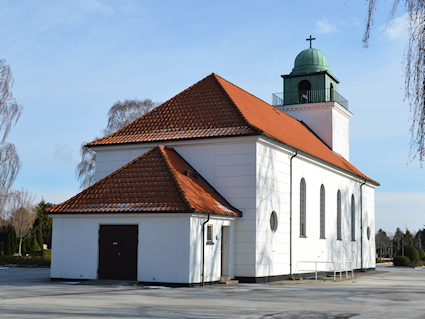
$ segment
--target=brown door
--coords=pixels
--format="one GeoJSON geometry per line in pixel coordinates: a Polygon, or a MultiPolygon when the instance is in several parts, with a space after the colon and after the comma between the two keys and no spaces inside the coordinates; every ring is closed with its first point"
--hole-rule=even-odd
{"type": "Polygon", "coordinates": [[[99,279],[135,280],[137,280],[137,257],[138,235],[138,225],[100,225],[99,236],[99,269],[98,271],[99,279]]]}

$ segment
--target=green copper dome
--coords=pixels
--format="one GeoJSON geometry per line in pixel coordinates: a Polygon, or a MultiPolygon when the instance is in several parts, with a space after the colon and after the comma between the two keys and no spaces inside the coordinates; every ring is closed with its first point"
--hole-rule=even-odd
{"type": "Polygon", "coordinates": [[[290,75],[299,75],[318,72],[327,71],[331,74],[332,73],[328,65],[328,61],[324,53],[317,49],[309,48],[299,53],[295,60],[293,69],[290,75]]]}

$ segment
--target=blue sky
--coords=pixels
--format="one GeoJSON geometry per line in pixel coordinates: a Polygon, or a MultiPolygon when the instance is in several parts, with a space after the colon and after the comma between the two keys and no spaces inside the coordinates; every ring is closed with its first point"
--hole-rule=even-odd
{"type": "Polygon", "coordinates": [[[140,1],[125,0],[117,1],[79,0],[42,1],[0,0],[0,56],[11,66],[15,80],[13,94],[25,110],[8,138],[18,149],[23,165],[14,187],[28,189],[40,199],[55,203],[63,202],[80,191],[74,170],[79,161],[79,147],[83,141],[90,141],[106,126],[107,112],[114,102],[128,98],[149,99],[164,102],[213,72],[219,75],[267,102],[271,103],[271,94],[282,91],[282,74],[291,73],[295,56],[309,45],[305,40],[310,34],[317,39],[312,45],[326,53],[332,73],[341,81],[338,92],[347,99],[353,116],[350,122],[350,161],[364,173],[382,184],[376,191],[376,227],[393,233],[397,226],[415,231],[425,224],[425,171],[417,160],[409,161],[409,105],[404,101],[402,59],[407,38],[403,28],[403,11],[398,12],[390,30],[384,28],[391,1],[379,3],[369,49],[362,49],[361,41],[364,29],[365,3],[357,0],[307,1],[258,0],[232,1],[140,1]]]}

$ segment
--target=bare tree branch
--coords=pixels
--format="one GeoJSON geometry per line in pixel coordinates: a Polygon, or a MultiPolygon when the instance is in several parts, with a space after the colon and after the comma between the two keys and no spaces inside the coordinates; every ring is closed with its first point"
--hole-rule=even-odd
{"type": "Polygon", "coordinates": [[[19,255],[21,255],[22,242],[31,235],[31,230],[33,226],[36,216],[37,216],[34,204],[33,204],[35,196],[30,194],[28,190],[22,189],[17,191],[10,204],[11,211],[10,218],[11,223],[15,230],[17,238],[19,241],[19,255]]]}
{"type": "MultiPolygon", "coordinates": [[[[405,9],[407,20],[408,39],[403,60],[405,76],[405,97],[410,106],[411,122],[411,126],[410,131],[411,135],[410,146],[410,160],[418,158],[421,164],[425,161],[425,0],[404,0],[405,9]]],[[[376,10],[377,0],[366,0],[368,7],[367,16],[365,20],[365,30],[362,42],[366,49],[369,45],[370,33],[373,23],[374,14],[376,10]]],[[[391,25],[401,0],[393,0],[393,6],[388,16],[387,27],[391,25]]]]}
{"type": "MultiPolygon", "coordinates": [[[[156,103],[149,99],[141,100],[125,100],[124,102],[118,101],[111,107],[108,113],[108,123],[106,128],[102,132],[103,137],[110,135],[128,125],[153,109],[161,103],[156,103]]],[[[96,155],[95,151],[85,146],[85,142],[81,145],[80,154],[82,159],[76,169],[77,178],[80,182],[80,189],[85,189],[94,184],[96,155]]],[[[98,139],[97,137],[93,139],[98,139]]]]}
{"type": "MultiPolygon", "coordinates": [[[[80,154],[82,159],[78,165],[76,171],[77,179],[80,180],[80,188],[85,189],[89,187],[94,184],[95,170],[95,166],[96,154],[93,150],[86,146],[86,142],[82,142],[80,150],[80,154]]],[[[94,137],[94,140],[99,138],[94,137]]]]}
{"type": "Polygon", "coordinates": [[[2,134],[1,143],[3,143],[8,135],[13,124],[16,124],[20,116],[22,111],[22,107],[18,105],[16,101],[13,97],[11,90],[14,81],[12,72],[10,69],[9,65],[6,64],[5,60],[0,59],[0,132],[3,131],[0,135],[2,134]]]}
{"type": "Polygon", "coordinates": [[[10,198],[14,196],[10,192],[11,187],[17,176],[21,165],[18,154],[14,145],[5,141],[9,133],[11,128],[18,120],[22,112],[22,107],[18,105],[16,101],[13,97],[11,89],[14,81],[12,72],[10,68],[6,63],[5,60],[0,59],[0,217],[5,214],[4,208],[10,198]]]}
{"type": "Polygon", "coordinates": [[[118,101],[111,107],[108,113],[108,121],[107,128],[103,132],[102,136],[107,136],[114,133],[124,127],[128,125],[150,111],[158,105],[158,104],[149,99],[146,99],[141,101],[136,99],[134,100],[127,100],[127,98],[124,102],[118,101]]]}

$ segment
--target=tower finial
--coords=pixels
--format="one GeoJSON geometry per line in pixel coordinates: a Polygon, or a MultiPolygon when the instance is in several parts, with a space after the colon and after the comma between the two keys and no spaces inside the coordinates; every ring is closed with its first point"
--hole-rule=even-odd
{"type": "Polygon", "coordinates": [[[316,38],[312,38],[311,34],[309,39],[306,39],[306,41],[310,41],[310,48],[312,48],[312,41],[315,40],[316,40],[316,38]]]}

